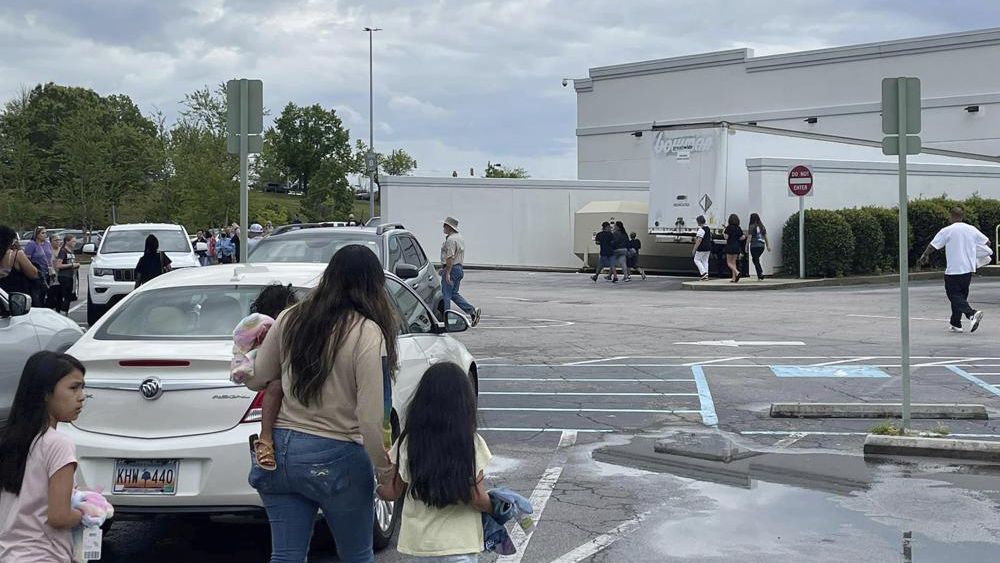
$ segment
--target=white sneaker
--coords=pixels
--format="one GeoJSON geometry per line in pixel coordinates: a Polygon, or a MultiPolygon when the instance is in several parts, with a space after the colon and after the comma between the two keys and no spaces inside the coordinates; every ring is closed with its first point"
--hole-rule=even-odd
{"type": "Polygon", "coordinates": [[[956,333],[963,333],[964,331],[962,327],[956,327],[952,325],[948,325],[951,332],[956,333]]]}
{"type": "Polygon", "coordinates": [[[983,311],[976,311],[971,318],[971,322],[970,333],[974,333],[978,329],[983,317],[983,311]]]}

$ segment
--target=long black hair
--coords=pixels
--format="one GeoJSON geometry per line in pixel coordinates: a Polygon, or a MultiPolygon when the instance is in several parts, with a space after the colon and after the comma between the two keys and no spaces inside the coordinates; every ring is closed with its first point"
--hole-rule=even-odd
{"type": "Polygon", "coordinates": [[[728,225],[733,226],[740,226],[740,221],[738,215],[734,214],[729,215],[728,221],[728,225]]]}
{"type": "Polygon", "coordinates": [[[145,242],[144,255],[155,255],[158,251],[158,247],[159,243],[157,238],[154,234],[150,234],[145,238],[145,242]]]}
{"type": "Polygon", "coordinates": [[[378,259],[369,248],[357,244],[344,246],[334,254],[318,285],[306,299],[287,312],[283,335],[284,358],[290,359],[292,378],[291,393],[304,407],[319,405],[323,386],[332,369],[337,352],[353,327],[367,318],[376,323],[381,330],[384,338],[390,370],[397,366],[397,351],[396,338],[400,329],[399,318],[386,290],[384,272],[378,259]]]}
{"type": "Polygon", "coordinates": [[[11,408],[7,426],[0,435],[0,490],[19,495],[24,475],[27,458],[31,447],[35,439],[48,430],[49,416],[46,401],[60,380],[75,370],[85,373],[85,368],[81,362],[70,355],[48,351],[40,351],[32,355],[25,364],[11,408]]]}
{"type": "Polygon", "coordinates": [[[6,252],[10,249],[14,241],[17,240],[18,234],[12,229],[5,225],[0,225],[0,257],[4,256],[6,252]]]}
{"type": "Polygon", "coordinates": [[[755,225],[761,229],[766,231],[766,228],[763,223],[758,213],[751,213],[749,220],[748,227],[752,227],[755,225]]]}
{"type": "Polygon", "coordinates": [[[286,308],[297,303],[298,299],[291,284],[286,286],[279,283],[274,283],[264,287],[250,306],[250,313],[259,313],[275,319],[286,308]]]}
{"type": "Polygon", "coordinates": [[[476,416],[477,406],[474,391],[464,370],[454,363],[443,362],[434,365],[425,372],[414,394],[406,415],[405,428],[397,443],[401,444],[406,439],[409,475],[409,490],[413,496],[430,506],[441,508],[471,501],[471,488],[477,478],[475,445],[477,426],[476,416]]]}

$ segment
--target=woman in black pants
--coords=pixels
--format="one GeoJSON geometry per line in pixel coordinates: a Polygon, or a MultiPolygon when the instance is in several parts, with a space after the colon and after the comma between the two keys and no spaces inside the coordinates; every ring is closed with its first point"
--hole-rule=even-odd
{"type": "Polygon", "coordinates": [[[751,257],[759,280],[764,280],[763,270],[760,262],[760,258],[765,249],[770,253],[770,247],[767,235],[767,230],[757,213],[752,213],[748,225],[747,247],[748,253],[751,257]]]}
{"type": "Polygon", "coordinates": [[[735,214],[731,214],[728,219],[728,225],[724,232],[726,238],[725,251],[728,266],[732,274],[732,282],[737,284],[741,275],[737,265],[737,260],[739,256],[743,251],[746,236],[740,226],[740,222],[739,217],[735,214]]]}

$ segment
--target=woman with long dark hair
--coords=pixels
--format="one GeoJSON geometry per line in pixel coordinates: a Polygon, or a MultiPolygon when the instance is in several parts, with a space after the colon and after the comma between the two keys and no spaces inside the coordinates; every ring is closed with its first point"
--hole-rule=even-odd
{"type": "Polygon", "coordinates": [[[397,550],[418,560],[426,558],[457,563],[476,562],[484,544],[481,512],[492,512],[491,502],[483,484],[485,469],[491,457],[487,444],[477,432],[477,401],[467,375],[461,367],[452,363],[439,363],[429,368],[423,375],[408,409],[403,433],[389,452],[395,464],[393,478],[385,485],[380,485],[377,491],[385,500],[396,500],[408,489],[408,495],[403,507],[401,530],[397,544],[397,550]]]}
{"type": "Polygon", "coordinates": [[[138,262],[135,268],[135,287],[138,287],[169,271],[171,262],[165,253],[160,252],[158,248],[158,238],[154,235],[150,233],[145,240],[144,254],[138,262]]]}
{"type": "Polygon", "coordinates": [[[397,364],[397,337],[401,322],[386,290],[383,268],[373,251],[361,245],[346,245],[333,256],[318,285],[303,301],[281,313],[256,354],[253,376],[245,382],[251,390],[262,391],[271,380],[280,379],[284,395],[273,431],[275,471],[252,466],[249,483],[260,493],[272,527],[272,562],[305,562],[317,511],[321,509],[334,538],[342,562],[374,562],[372,529],[374,517],[375,470],[383,482],[390,471],[383,438],[384,405],[391,391],[392,370],[397,364]]]}
{"type": "MultiPolygon", "coordinates": [[[[627,260],[629,244],[629,237],[625,227],[622,221],[616,221],[613,234],[614,258],[614,262],[623,274],[623,281],[630,281],[630,273],[627,264],[627,260]]],[[[617,282],[617,276],[614,275],[612,281],[617,282]]],[[[615,271],[613,267],[612,271],[613,275],[615,271]]]]}
{"type": "Polygon", "coordinates": [[[737,265],[737,260],[739,256],[743,251],[744,242],[746,237],[740,225],[739,217],[735,214],[731,214],[728,219],[728,224],[724,232],[726,238],[726,242],[724,251],[726,255],[727,264],[732,274],[732,282],[737,283],[741,276],[740,272],[737,265]]]}
{"type": "Polygon", "coordinates": [[[8,562],[29,561],[46,561],[68,563],[72,560],[71,529],[82,523],[88,524],[83,514],[72,505],[74,475],[77,463],[74,445],[68,437],[57,431],[57,424],[71,422],[79,416],[84,403],[84,366],[72,356],[42,350],[31,356],[25,364],[12,405],[7,426],[0,436],[0,561],[8,562]]]}
{"type": "Polygon", "coordinates": [[[0,288],[9,294],[16,292],[30,295],[32,282],[38,275],[38,271],[20,248],[17,233],[9,227],[0,225],[0,288]]]}
{"type": "Polygon", "coordinates": [[[765,250],[770,251],[770,246],[766,228],[757,213],[752,213],[749,220],[747,238],[747,250],[752,259],[758,280],[764,280],[763,269],[759,259],[765,250]]]}
{"type": "Polygon", "coordinates": [[[77,272],[80,266],[76,259],[75,253],[76,239],[75,235],[66,235],[57,253],[53,268],[57,272],[58,290],[51,306],[55,311],[64,313],[68,315],[71,303],[76,299],[76,288],[78,284],[77,272]]]}
{"type": "Polygon", "coordinates": [[[53,256],[52,248],[48,240],[48,232],[45,226],[37,226],[34,231],[32,239],[25,245],[24,252],[38,271],[38,275],[31,282],[32,307],[42,307],[46,305],[46,294],[51,283],[50,272],[52,272],[53,256]]]}

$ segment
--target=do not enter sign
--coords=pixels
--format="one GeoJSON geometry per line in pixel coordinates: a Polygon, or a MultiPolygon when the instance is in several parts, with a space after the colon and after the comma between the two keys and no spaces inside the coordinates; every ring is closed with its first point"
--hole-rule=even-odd
{"type": "Polygon", "coordinates": [[[788,186],[790,191],[790,195],[801,197],[809,195],[812,189],[813,183],[813,176],[811,170],[807,167],[803,165],[797,165],[789,172],[788,179],[788,186]]]}

